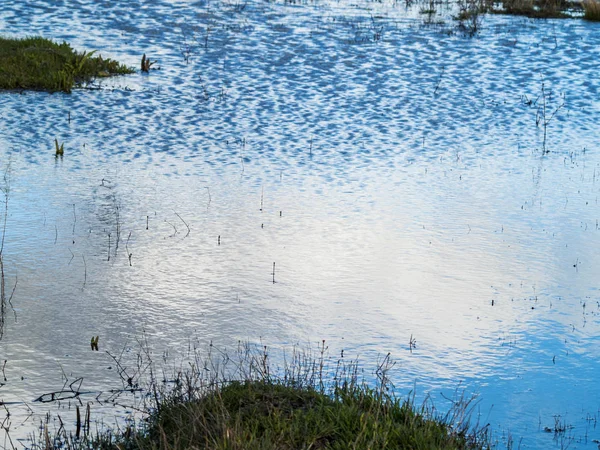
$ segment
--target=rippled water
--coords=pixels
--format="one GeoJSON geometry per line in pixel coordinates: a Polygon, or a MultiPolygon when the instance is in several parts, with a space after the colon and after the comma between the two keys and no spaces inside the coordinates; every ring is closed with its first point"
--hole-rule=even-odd
{"type": "Polygon", "coordinates": [[[95,404],[95,393],[122,385],[108,354],[89,351],[89,337],[99,334],[101,350],[130,353],[144,331],[155,353],[184,351],[191,339],[227,347],[243,339],[279,347],[326,341],[333,353],[343,350],[368,362],[389,351],[399,364],[394,380],[401,394],[415,387],[420,396],[430,393],[442,407],[457,387],[480,394],[480,422],[489,423],[501,446],[510,434],[521,448],[597,448],[599,410],[600,294],[598,290],[600,157],[598,153],[600,27],[579,20],[539,21],[510,17],[485,17],[479,35],[465,37],[449,18],[444,25],[425,25],[423,16],[397,2],[318,1],[299,4],[254,1],[3,1],[0,34],[11,36],[40,34],[138,66],[142,53],[149,55],[159,70],[105,81],[96,89],[63,94],[5,92],[0,94],[0,151],[9,189],[4,256],[7,290],[16,286],[6,320],[0,355],[6,362],[0,400],[10,403],[12,439],[25,437],[40,423],[36,416],[57,406],[31,402],[79,377],[96,414],[123,415],[95,404]],[[543,86],[547,96],[547,118],[564,103],[549,123],[544,152],[543,129],[535,124],[543,86]],[[564,436],[542,431],[557,418],[571,428],[564,436]],[[54,138],[65,143],[65,158],[54,159],[54,138]]]}

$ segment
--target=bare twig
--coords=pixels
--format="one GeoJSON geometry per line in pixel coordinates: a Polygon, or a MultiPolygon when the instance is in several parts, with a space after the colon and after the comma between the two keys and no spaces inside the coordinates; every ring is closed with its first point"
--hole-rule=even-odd
{"type": "Polygon", "coordinates": [[[434,91],[434,96],[435,96],[439,88],[442,81],[442,78],[444,74],[445,70],[445,66],[442,66],[441,72],[438,78],[434,91]]]}
{"type": "Polygon", "coordinates": [[[130,232],[126,241],[126,251],[128,256],[129,264],[131,267],[132,265],[132,260],[131,262],[132,257],[132,253],[129,252],[128,248],[128,244],[131,236],[131,232],[130,232]]]}
{"type": "Polygon", "coordinates": [[[85,288],[87,280],[87,268],[86,261],[84,255],[82,255],[82,257],[84,265],[84,280],[82,288],[85,288]]]}
{"type": "Polygon", "coordinates": [[[165,222],[172,226],[174,230],[174,233],[168,237],[174,237],[178,232],[177,227],[176,229],[175,225],[170,222],[169,223],[166,219],[165,222]]]}
{"type": "Polygon", "coordinates": [[[190,228],[188,224],[185,221],[177,212],[174,212],[184,224],[187,228],[188,232],[187,233],[184,237],[184,238],[188,236],[190,233],[190,228]]]}

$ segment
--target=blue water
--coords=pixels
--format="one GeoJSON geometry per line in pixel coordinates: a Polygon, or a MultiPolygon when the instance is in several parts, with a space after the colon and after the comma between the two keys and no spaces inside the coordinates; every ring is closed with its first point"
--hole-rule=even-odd
{"type": "Polygon", "coordinates": [[[0,360],[6,360],[0,401],[10,402],[11,436],[15,443],[37,429],[45,412],[59,413],[66,422],[75,421],[71,402],[36,403],[32,400],[82,376],[83,404],[90,402],[95,417],[106,422],[126,416],[131,408],[99,401],[97,394],[122,385],[110,355],[121,355],[133,368],[141,335],[149,340],[155,362],[176,360],[193,341],[226,349],[247,340],[278,348],[327,342],[331,352],[360,357],[366,366],[389,352],[398,364],[392,378],[401,396],[416,388],[418,399],[430,395],[441,410],[457,389],[478,395],[478,420],[489,425],[501,449],[511,437],[515,448],[597,448],[600,389],[597,384],[600,299],[598,280],[600,154],[598,149],[600,27],[580,20],[532,20],[515,17],[484,16],[478,35],[467,37],[448,14],[435,16],[444,23],[429,26],[418,8],[392,2],[128,1],[3,1],[0,34],[10,36],[43,35],[138,67],[143,53],[156,61],[151,72],[106,80],[68,95],[27,92],[0,92],[0,152],[8,210],[4,255],[7,291],[16,286],[0,343],[0,360]],[[65,144],[64,158],[54,158],[54,138],[65,144]],[[90,352],[89,339],[98,334],[102,352],[90,352]],[[547,433],[557,420],[568,428],[564,434],[547,433]],[[546,97],[546,142],[539,113],[546,97]]]}

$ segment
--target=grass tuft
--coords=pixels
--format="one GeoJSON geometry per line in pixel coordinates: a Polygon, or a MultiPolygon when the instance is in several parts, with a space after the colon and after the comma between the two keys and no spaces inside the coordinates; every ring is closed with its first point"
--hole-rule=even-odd
{"type": "Polygon", "coordinates": [[[111,59],[103,59],[101,55],[95,56],[95,51],[80,53],[72,49],[68,43],[64,42],[60,44],[41,37],[32,37],[21,39],[0,38],[0,89],[18,89],[71,92],[74,87],[78,87],[90,82],[96,78],[133,73],[135,71],[111,59]]]}
{"type": "Polygon", "coordinates": [[[154,402],[145,406],[146,419],[122,430],[76,438],[61,428],[55,436],[45,431],[39,437],[37,448],[148,450],[219,449],[243,450],[344,449],[478,450],[491,448],[487,427],[470,426],[469,419],[475,403],[460,397],[454,401],[452,411],[441,417],[432,406],[415,407],[414,396],[404,400],[396,398],[387,372],[394,366],[387,355],[373,373],[374,382],[367,383],[357,361],[347,361],[342,358],[333,363],[324,357],[325,344],[316,358],[295,350],[291,359],[284,358],[284,367],[275,375],[265,348],[258,350],[247,347],[233,359],[224,354],[190,364],[185,372],[180,371],[168,382],[175,387],[166,393],[164,381],[154,380],[148,392],[154,402]],[[226,363],[234,366],[233,372],[226,368],[226,363]]]}
{"type": "Polygon", "coordinates": [[[64,143],[62,143],[59,145],[58,139],[55,138],[55,154],[58,158],[58,156],[63,156],[64,154],[64,143]]]}
{"type": "Polygon", "coordinates": [[[338,389],[333,396],[329,396],[312,387],[299,388],[276,381],[234,381],[194,401],[170,404],[152,419],[148,430],[125,443],[134,444],[132,448],[153,450],[194,448],[271,449],[340,448],[379,449],[464,449],[481,448],[466,433],[454,432],[448,423],[430,418],[416,410],[410,402],[396,400],[366,386],[338,389]]]}

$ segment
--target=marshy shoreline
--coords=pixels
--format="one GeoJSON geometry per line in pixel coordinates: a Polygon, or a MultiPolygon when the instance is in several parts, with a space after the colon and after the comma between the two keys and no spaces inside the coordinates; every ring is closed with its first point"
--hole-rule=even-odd
{"type": "MultiPolygon", "coordinates": [[[[392,380],[399,372],[389,354],[381,358],[374,370],[367,372],[357,359],[333,358],[327,354],[327,346],[322,342],[317,354],[294,347],[283,366],[272,367],[271,357],[266,346],[261,348],[248,344],[240,345],[232,357],[211,347],[205,360],[197,353],[193,363],[188,364],[185,370],[175,370],[172,378],[159,380],[152,374],[143,406],[138,410],[137,419],[122,427],[94,430],[90,424],[90,411],[76,406],[76,422],[70,423],[59,415],[60,429],[52,430],[46,425],[31,441],[31,449],[169,450],[202,449],[276,450],[331,449],[480,450],[493,448],[492,438],[488,426],[472,422],[477,403],[476,397],[458,393],[449,410],[441,412],[429,400],[418,406],[411,392],[404,398],[397,397],[392,380]]],[[[138,384],[129,378],[129,389],[139,389],[138,384]]]]}
{"type": "Polygon", "coordinates": [[[0,323],[0,448],[178,448],[196,442],[209,448],[261,448],[394,447],[408,441],[425,448],[597,448],[600,299],[596,285],[600,243],[597,72],[599,29],[580,4],[515,1],[510,3],[419,1],[198,1],[156,0],[134,9],[128,2],[9,0],[0,20],[0,36],[53,36],[48,48],[20,54],[53,81],[46,88],[20,81],[0,93],[0,148],[3,178],[0,215],[7,231],[0,261],[4,274],[0,323]],[[254,339],[258,347],[229,354],[205,348],[212,359],[186,354],[191,335],[231,350],[239,340],[254,339]],[[340,354],[332,358],[299,350],[297,358],[270,349],[323,339],[340,354]],[[153,346],[135,350],[140,329],[146,331],[153,346]],[[389,350],[399,363],[392,369],[378,363],[389,350]],[[106,56],[129,75],[102,69],[106,56]],[[346,359],[360,354],[361,363],[346,359]]]}

